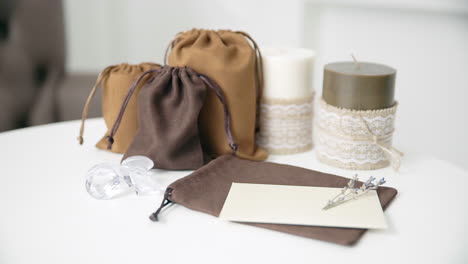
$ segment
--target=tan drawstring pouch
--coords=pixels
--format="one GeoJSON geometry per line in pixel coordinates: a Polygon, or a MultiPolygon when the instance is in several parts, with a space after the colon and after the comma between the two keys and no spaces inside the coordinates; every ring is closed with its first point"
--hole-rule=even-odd
{"type": "Polygon", "coordinates": [[[118,153],[125,153],[128,147],[132,141],[136,133],[138,127],[137,108],[137,100],[138,94],[144,82],[142,82],[136,88],[133,96],[127,98],[128,90],[137,79],[141,75],[148,70],[161,68],[161,65],[152,63],[144,63],[132,65],[132,64],[123,63],[118,65],[109,66],[100,73],[88,97],[83,110],[80,131],[78,138],[80,144],[83,144],[83,138],[85,123],[89,109],[89,105],[99,86],[102,86],[102,110],[103,116],[107,129],[105,136],[96,144],[96,148],[107,150],[109,134],[111,129],[119,114],[122,105],[127,99],[127,109],[122,117],[119,130],[113,137],[113,146],[110,151],[118,153]]]}
{"type": "MultiPolygon", "coordinates": [[[[193,29],[185,32],[179,33],[169,45],[165,58],[170,50],[168,60],[169,66],[187,66],[202,74],[209,76],[220,86],[225,96],[227,105],[231,115],[231,124],[234,140],[238,145],[237,156],[245,159],[256,160],[265,160],[269,153],[255,144],[255,136],[258,119],[258,107],[262,86],[262,64],[260,51],[256,43],[248,34],[239,31],[221,30],[216,31],[210,30],[193,29]]],[[[202,145],[206,153],[214,157],[232,152],[226,138],[224,128],[224,113],[223,106],[214,93],[210,91],[202,108],[199,118],[199,126],[202,145]]]]}

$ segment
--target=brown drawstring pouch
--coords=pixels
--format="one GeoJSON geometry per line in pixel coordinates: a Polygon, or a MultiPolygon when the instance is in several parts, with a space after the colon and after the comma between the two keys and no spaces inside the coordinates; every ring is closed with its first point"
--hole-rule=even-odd
{"type": "MultiPolygon", "coordinates": [[[[208,75],[221,87],[226,97],[226,101],[232,118],[232,132],[238,146],[237,155],[242,158],[253,160],[265,160],[269,154],[255,144],[255,137],[258,108],[262,87],[263,78],[262,63],[260,51],[256,43],[248,34],[239,31],[221,30],[216,31],[210,30],[193,29],[185,32],[179,33],[169,45],[166,52],[165,61],[169,50],[168,63],[172,66],[189,66],[199,73],[208,75]],[[249,43],[249,39],[253,46],[249,43]]],[[[206,101],[201,110],[199,124],[202,143],[208,154],[214,157],[230,152],[223,129],[223,106],[216,97],[215,93],[208,93],[206,101]]]]}
{"type": "MultiPolygon", "coordinates": [[[[161,65],[152,63],[143,63],[134,65],[123,63],[122,64],[110,66],[104,69],[99,75],[94,86],[89,95],[85,104],[82,115],[82,121],[80,131],[78,138],[80,144],[83,144],[83,138],[85,122],[88,112],[90,103],[96,92],[98,87],[102,85],[102,111],[104,120],[108,130],[105,135],[95,146],[101,149],[107,149],[107,138],[110,133],[110,129],[115,121],[119,113],[121,105],[126,97],[129,88],[136,79],[144,72],[151,69],[156,69],[161,67],[161,65]]],[[[137,103],[136,96],[129,99],[128,105],[128,109],[122,118],[121,123],[121,127],[118,133],[114,135],[114,145],[111,152],[121,153],[125,152],[133,139],[138,127],[137,114],[137,103]]],[[[137,95],[142,85],[140,85],[135,90],[137,95]]]]}
{"type": "MultiPolygon", "coordinates": [[[[244,183],[307,186],[330,187],[343,187],[348,183],[349,179],[342,177],[298,167],[268,162],[259,162],[240,159],[232,155],[224,155],[214,160],[191,174],[172,183],[167,188],[161,205],[156,212],[150,216],[150,220],[157,221],[162,208],[172,203],[178,203],[188,208],[218,217],[220,213],[233,182],[244,183]]],[[[250,225],[274,230],[304,237],[317,239],[344,245],[353,245],[365,233],[366,229],[307,226],[278,224],[244,223],[250,225]]],[[[386,187],[379,187],[377,191],[383,210],[387,207],[397,194],[397,189],[386,187]]],[[[359,182],[356,186],[363,184],[359,182]]]]}
{"type": "Polygon", "coordinates": [[[232,137],[230,127],[230,117],[221,88],[207,76],[199,74],[188,67],[174,67],[166,66],[162,68],[145,72],[136,80],[130,89],[109,135],[109,148],[113,148],[114,136],[118,134],[122,119],[128,106],[129,100],[138,87],[142,85],[138,100],[138,129],[134,138],[123,158],[124,159],[130,156],[141,155],[146,156],[153,160],[156,168],[173,170],[192,169],[197,169],[205,164],[205,159],[199,136],[198,121],[200,110],[204,104],[207,91],[212,90],[224,107],[224,116],[221,124],[228,148],[234,153],[237,148],[232,137]]]}

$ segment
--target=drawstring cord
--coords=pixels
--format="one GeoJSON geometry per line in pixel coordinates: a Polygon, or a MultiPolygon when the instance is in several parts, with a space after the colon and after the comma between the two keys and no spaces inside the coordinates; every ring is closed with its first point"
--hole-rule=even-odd
{"type": "Polygon", "coordinates": [[[149,219],[154,222],[159,221],[159,220],[158,216],[162,209],[171,203],[173,202],[169,200],[169,199],[172,193],[173,188],[167,188],[164,194],[164,196],[160,206],[159,207],[155,212],[150,215],[149,219]]]}
{"type": "Polygon", "coordinates": [[[100,86],[104,79],[108,77],[109,73],[115,68],[118,66],[116,65],[112,65],[114,66],[109,66],[104,69],[99,75],[87,99],[83,110],[82,113],[81,124],[80,128],[79,135],[77,139],[80,145],[82,145],[84,141],[83,134],[84,136],[85,122],[87,118],[89,111],[90,104],[96,92],[98,87],[100,86]]]}
{"type": "Polygon", "coordinates": [[[205,75],[201,74],[200,73],[200,77],[207,85],[216,95],[222,104],[223,106],[225,122],[224,123],[225,132],[230,146],[234,153],[237,151],[238,147],[234,140],[231,129],[231,123],[230,114],[224,94],[220,86],[212,79],[205,75]]]}
{"type": "Polygon", "coordinates": [[[180,32],[176,34],[172,41],[170,41],[170,42],[166,48],[164,55],[164,59],[163,61],[164,65],[167,65],[168,63],[168,55],[171,50],[172,50],[176,43],[179,39],[179,36],[184,32],[180,32]]]}
{"type": "Polygon", "coordinates": [[[236,31],[233,33],[237,33],[242,35],[249,40],[252,44],[253,45],[256,56],[255,64],[256,70],[256,80],[257,96],[258,100],[260,98],[262,94],[264,77],[263,76],[263,60],[262,55],[260,49],[258,45],[255,41],[248,33],[241,31],[236,31]]]}
{"type": "Polygon", "coordinates": [[[255,41],[248,33],[241,31],[235,31],[235,33],[241,34],[251,42],[254,48],[255,54],[256,54],[255,59],[256,77],[255,75],[256,87],[256,91],[257,95],[256,100],[256,125],[255,123],[256,128],[256,132],[258,132],[260,128],[260,105],[261,99],[263,92],[264,79],[263,72],[263,60],[262,55],[260,49],[258,45],[255,41]]]}
{"type": "Polygon", "coordinates": [[[147,74],[157,72],[159,72],[163,69],[153,69],[145,72],[141,75],[138,78],[132,85],[129,89],[129,91],[124,100],[122,106],[114,124],[108,137],[107,138],[108,144],[107,148],[110,150],[111,149],[114,142],[114,136],[117,131],[119,127],[125,111],[128,104],[135,90],[139,83],[147,74]]]}

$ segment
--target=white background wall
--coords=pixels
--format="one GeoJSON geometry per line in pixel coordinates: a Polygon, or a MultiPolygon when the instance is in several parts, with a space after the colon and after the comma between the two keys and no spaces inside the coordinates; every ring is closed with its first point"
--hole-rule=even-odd
{"type": "Polygon", "coordinates": [[[308,1],[294,0],[283,1],[263,0],[258,1],[246,0],[227,1],[207,0],[180,0],[176,1],[132,0],[65,0],[68,46],[68,61],[67,66],[70,71],[97,71],[108,65],[125,61],[134,63],[145,61],[162,62],[165,46],[177,32],[195,27],[216,29],[221,28],[241,29],[247,31],[262,45],[272,45],[313,48],[318,53],[314,84],[317,94],[321,94],[322,69],[325,63],[350,59],[350,53],[354,53],[362,61],[378,62],[392,66],[397,69],[396,97],[400,104],[397,120],[397,130],[395,136],[395,145],[408,152],[424,152],[468,168],[468,163],[465,159],[468,155],[468,103],[468,5],[468,1],[446,0],[393,0],[308,1]]]}
{"type": "Polygon", "coordinates": [[[227,1],[205,0],[178,0],[172,1],[136,0],[65,0],[68,44],[68,69],[72,71],[80,71],[99,70],[108,65],[125,61],[132,62],[138,62],[148,60],[162,62],[163,54],[168,42],[173,38],[176,33],[196,27],[216,29],[221,28],[240,29],[250,32],[261,44],[276,44],[290,46],[301,46],[303,26],[301,13],[304,6],[300,0],[280,1],[261,0],[257,1],[245,0],[227,1]],[[268,12],[263,8],[268,6],[268,12]]]}

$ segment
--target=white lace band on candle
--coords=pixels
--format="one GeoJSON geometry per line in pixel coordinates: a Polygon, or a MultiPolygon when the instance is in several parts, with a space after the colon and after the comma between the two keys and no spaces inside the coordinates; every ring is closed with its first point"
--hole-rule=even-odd
{"type": "Polygon", "coordinates": [[[398,171],[403,153],[392,147],[392,137],[394,130],[394,120],[397,107],[397,102],[393,107],[376,110],[352,110],[339,108],[328,104],[321,97],[317,123],[318,132],[316,138],[317,152],[317,156],[320,161],[326,164],[346,169],[365,170],[370,170],[382,168],[391,164],[398,171]]]}
{"type": "Polygon", "coordinates": [[[312,148],[312,126],[313,104],[313,95],[308,97],[300,99],[263,99],[261,105],[260,131],[257,135],[257,143],[272,154],[292,154],[306,151],[312,148]]]}

